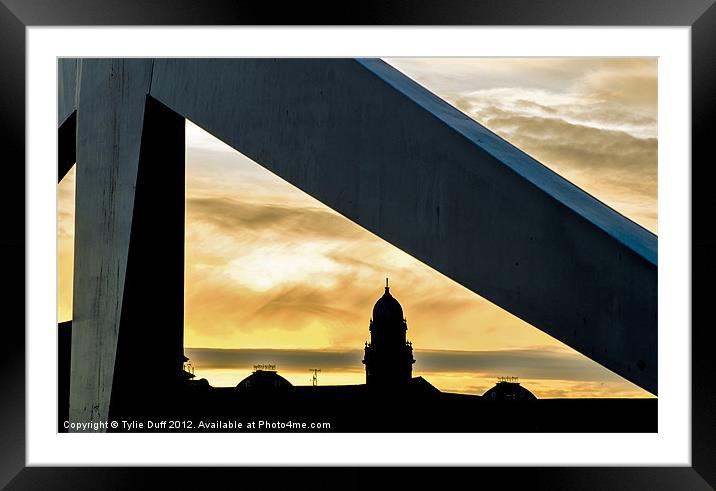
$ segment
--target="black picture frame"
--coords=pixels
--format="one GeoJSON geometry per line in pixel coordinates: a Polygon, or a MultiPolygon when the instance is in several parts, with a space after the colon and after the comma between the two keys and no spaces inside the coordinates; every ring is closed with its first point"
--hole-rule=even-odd
{"type": "Polygon", "coordinates": [[[503,468],[451,469],[450,482],[496,482],[508,488],[528,486],[540,489],[716,489],[716,389],[710,325],[705,322],[709,290],[706,283],[715,276],[716,234],[708,222],[712,201],[707,174],[710,162],[711,128],[716,127],[716,0],[554,0],[550,2],[529,0],[412,0],[389,0],[334,4],[334,9],[320,4],[249,2],[233,0],[125,0],[117,3],[106,0],[0,0],[0,115],[6,189],[0,194],[5,228],[0,238],[6,289],[2,299],[6,318],[0,362],[0,486],[9,490],[42,489],[149,489],[159,480],[163,489],[173,486],[204,489],[214,482],[248,483],[256,479],[271,489],[280,485],[309,486],[313,489],[358,489],[373,485],[391,472],[402,481],[401,487],[423,486],[446,477],[423,469],[397,470],[360,468],[334,469],[163,468],[25,467],[25,336],[24,327],[25,283],[25,216],[17,211],[20,203],[25,203],[24,177],[25,145],[25,29],[30,26],[162,25],[386,25],[689,26],[691,30],[692,122],[692,265],[692,390],[692,467],[541,468],[503,468]]]}

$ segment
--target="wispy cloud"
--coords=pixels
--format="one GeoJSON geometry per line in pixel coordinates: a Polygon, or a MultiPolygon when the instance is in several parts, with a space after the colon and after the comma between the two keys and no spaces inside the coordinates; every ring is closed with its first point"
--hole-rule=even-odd
{"type": "Polygon", "coordinates": [[[626,216],[656,233],[657,229],[657,60],[653,59],[444,59],[432,64],[429,60],[408,59],[390,59],[391,63],[476,120],[626,216]]]}
{"type": "Polygon", "coordinates": [[[231,234],[240,234],[249,231],[259,231],[265,234],[276,230],[286,237],[292,236],[324,238],[332,238],[339,237],[347,241],[357,236],[356,228],[341,216],[327,208],[307,207],[292,207],[281,205],[240,201],[227,197],[214,197],[210,198],[188,198],[187,209],[193,220],[202,220],[212,224],[231,234]]]}
{"type": "MultiPolygon", "coordinates": [[[[414,375],[427,374],[456,373],[489,376],[507,375],[533,379],[562,380],[592,382],[605,380],[603,369],[585,358],[565,351],[544,346],[525,349],[468,351],[446,350],[415,350],[414,375]]],[[[318,366],[324,371],[343,371],[350,370],[363,372],[363,350],[238,349],[187,348],[185,352],[195,366],[202,369],[251,368],[254,364],[269,363],[276,364],[278,370],[296,371],[318,366]]],[[[615,374],[610,380],[620,380],[615,374]]]]}
{"type": "MultiPolygon", "coordinates": [[[[601,367],[583,357],[558,348],[536,346],[531,348],[511,350],[454,351],[446,350],[415,350],[414,376],[421,376],[443,391],[480,395],[494,385],[497,376],[518,376],[523,385],[540,397],[643,397],[648,396],[639,388],[615,375],[605,376],[601,367]]],[[[299,385],[307,385],[309,368],[320,368],[322,383],[355,384],[365,382],[362,350],[225,349],[187,348],[185,352],[194,366],[198,376],[208,378],[212,384],[233,386],[249,374],[254,364],[275,364],[279,373],[299,385]]]]}

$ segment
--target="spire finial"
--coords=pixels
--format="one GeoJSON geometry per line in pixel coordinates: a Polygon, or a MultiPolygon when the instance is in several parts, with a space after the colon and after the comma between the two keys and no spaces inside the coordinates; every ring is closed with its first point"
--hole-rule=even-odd
{"type": "Polygon", "coordinates": [[[386,278],[386,282],[385,291],[388,292],[389,292],[389,289],[388,278],[386,278]]]}

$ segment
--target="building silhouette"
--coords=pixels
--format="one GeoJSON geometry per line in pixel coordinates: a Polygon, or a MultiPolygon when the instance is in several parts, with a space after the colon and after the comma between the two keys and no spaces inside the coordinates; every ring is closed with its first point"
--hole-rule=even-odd
{"type": "MultiPolygon", "coordinates": [[[[115,405],[111,412],[119,418],[140,420],[205,421],[240,421],[246,423],[261,421],[289,421],[297,426],[290,431],[313,431],[311,423],[328,421],[331,432],[595,432],[654,432],[657,427],[656,399],[538,399],[512,377],[498,377],[497,384],[482,395],[444,392],[420,376],[412,377],[414,360],[411,342],[407,340],[407,323],[400,303],[392,296],[386,280],[385,292],[374,305],[370,327],[371,343],[365,343],[364,360],[367,383],[351,385],[295,385],[277,373],[275,364],[255,365],[252,373],[233,387],[212,387],[205,378],[197,380],[187,359],[183,357],[183,368],[176,383],[165,386],[134,378],[135,404],[115,405]],[[157,392],[162,397],[144,398],[143,394],[157,392]]],[[[72,322],[59,325],[59,433],[68,431],[62,424],[69,414],[70,339],[72,322]]],[[[203,432],[238,431],[233,426],[213,426],[193,429],[203,432]]],[[[161,432],[167,429],[144,427],[131,430],[161,432]]],[[[243,431],[267,431],[247,426],[243,431]]]]}
{"type": "Polygon", "coordinates": [[[415,362],[412,352],[412,344],[406,339],[407,327],[407,322],[403,314],[402,306],[390,293],[387,277],[385,291],[381,298],[375,303],[369,329],[371,338],[370,343],[366,342],[363,363],[366,369],[366,384],[370,387],[389,388],[404,387],[412,381],[412,366],[415,362]]]}
{"type": "Polygon", "coordinates": [[[516,377],[499,377],[496,385],[484,393],[482,397],[487,401],[525,401],[536,400],[536,396],[531,392],[520,384],[516,377]]]}
{"type": "Polygon", "coordinates": [[[290,382],[278,374],[274,366],[257,366],[251,375],[250,375],[237,384],[236,389],[239,393],[254,394],[273,393],[275,394],[287,391],[292,385],[290,382]]]}

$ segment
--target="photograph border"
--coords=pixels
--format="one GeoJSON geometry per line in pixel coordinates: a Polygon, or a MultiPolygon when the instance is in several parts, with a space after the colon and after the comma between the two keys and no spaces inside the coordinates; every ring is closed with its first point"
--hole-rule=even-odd
{"type": "MultiPolygon", "coordinates": [[[[710,331],[698,319],[705,309],[707,289],[695,287],[715,274],[714,259],[716,244],[713,231],[706,227],[696,228],[696,222],[707,217],[710,201],[705,189],[708,179],[705,173],[707,144],[715,120],[716,54],[716,8],[713,0],[681,2],[609,0],[598,5],[581,0],[554,1],[547,6],[525,1],[479,2],[365,2],[332,14],[297,6],[255,5],[225,1],[199,4],[192,0],[128,1],[117,4],[103,0],[92,2],[81,0],[55,2],[16,0],[0,2],[1,69],[0,76],[3,139],[7,152],[7,182],[17,183],[25,180],[25,106],[26,28],[30,26],[186,25],[383,25],[640,26],[691,26],[692,98],[692,162],[702,162],[701,166],[692,164],[692,263],[699,264],[692,276],[692,467],[546,468],[510,469],[510,485],[530,485],[539,489],[607,489],[624,487],[651,489],[712,489],[716,484],[716,428],[713,424],[716,402],[710,331]]],[[[375,469],[285,469],[268,473],[265,469],[97,468],[26,467],[25,424],[25,331],[14,326],[24,325],[25,275],[25,252],[25,215],[6,214],[8,228],[0,244],[7,258],[5,271],[11,278],[3,301],[19,319],[7,320],[2,361],[0,431],[3,447],[0,462],[0,485],[12,489],[112,489],[143,488],[155,480],[162,480],[164,488],[174,482],[186,486],[214,481],[260,478],[267,484],[300,484],[305,480],[314,488],[334,488],[338,479],[342,488],[355,489],[373,483],[375,469]]],[[[7,210],[16,209],[19,202],[25,203],[25,186],[14,185],[11,192],[1,195],[7,210]]],[[[421,468],[399,474],[405,485],[426,484],[430,479],[421,468]]],[[[504,482],[503,468],[479,468],[480,480],[494,477],[504,482]]],[[[462,469],[450,478],[475,478],[475,470],[462,469]]]]}

